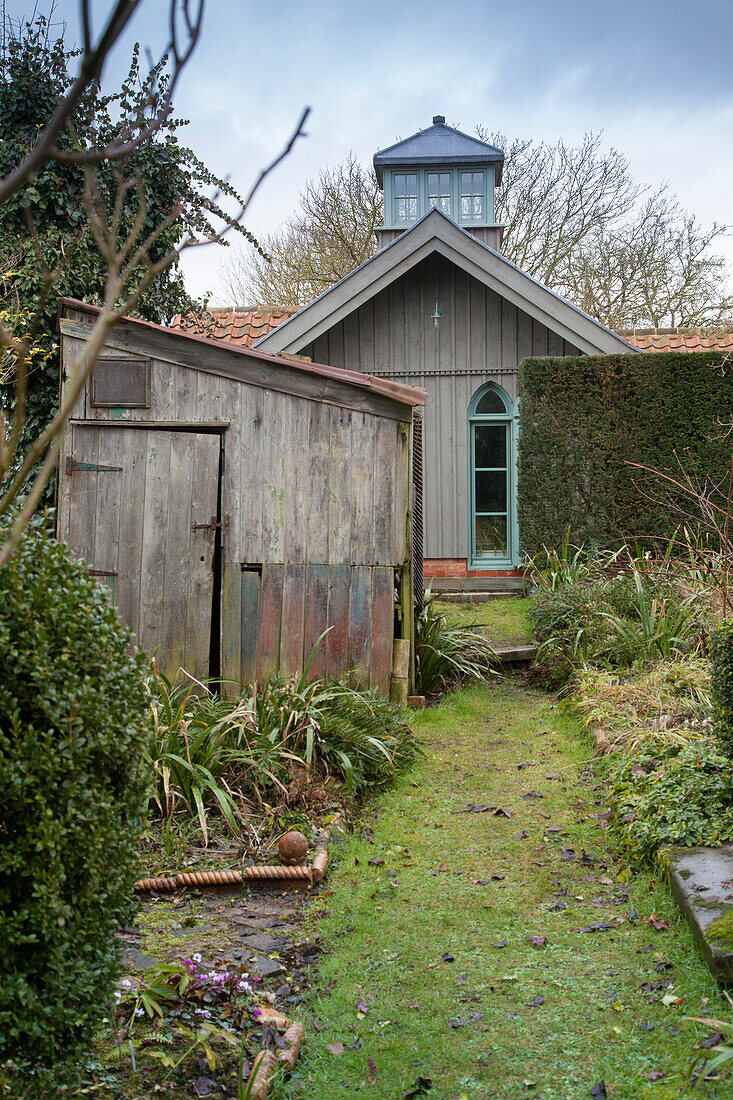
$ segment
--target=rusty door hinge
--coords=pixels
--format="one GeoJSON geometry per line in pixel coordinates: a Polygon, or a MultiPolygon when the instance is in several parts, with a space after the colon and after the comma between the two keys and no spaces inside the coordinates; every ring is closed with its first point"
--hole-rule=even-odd
{"type": "Polygon", "coordinates": [[[123,472],[123,467],[103,465],[92,463],[79,462],[71,456],[67,456],[66,461],[66,473],[69,475],[75,472],[123,472]]]}
{"type": "Polygon", "coordinates": [[[201,530],[205,530],[212,534],[218,529],[225,529],[229,527],[230,516],[227,512],[224,517],[223,522],[217,522],[216,517],[212,517],[209,523],[202,523],[198,524],[194,522],[191,526],[191,531],[201,530]]]}

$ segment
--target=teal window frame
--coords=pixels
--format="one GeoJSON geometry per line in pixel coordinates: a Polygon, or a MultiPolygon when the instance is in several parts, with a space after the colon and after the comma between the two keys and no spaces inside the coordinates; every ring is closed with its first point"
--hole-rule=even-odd
{"type": "Polygon", "coordinates": [[[401,166],[384,170],[383,178],[384,192],[384,228],[403,230],[414,224],[414,221],[398,221],[395,215],[395,196],[394,182],[395,176],[417,175],[417,221],[430,209],[428,193],[428,176],[433,174],[450,175],[450,216],[457,224],[467,226],[490,226],[494,224],[494,167],[490,165],[474,169],[470,166],[449,167],[437,165],[425,167],[401,166]],[[460,205],[461,175],[463,171],[480,172],[484,176],[484,216],[480,218],[462,218],[460,205]]]}
{"type": "Polygon", "coordinates": [[[468,443],[468,505],[467,509],[469,554],[466,567],[472,570],[514,569],[520,563],[516,491],[517,482],[516,447],[518,431],[518,402],[513,402],[508,393],[496,382],[486,382],[474,393],[469,404],[467,419],[468,443]],[[506,515],[507,529],[507,555],[481,555],[477,554],[475,524],[476,515],[475,500],[475,429],[478,425],[506,425],[507,437],[506,474],[507,478],[507,512],[486,514],[506,515]],[[483,414],[476,411],[482,399],[488,393],[493,393],[502,401],[505,412],[483,414]]]}

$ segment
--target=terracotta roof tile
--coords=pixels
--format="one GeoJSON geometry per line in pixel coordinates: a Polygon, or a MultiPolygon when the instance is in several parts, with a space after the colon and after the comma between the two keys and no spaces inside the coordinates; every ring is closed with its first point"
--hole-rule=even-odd
{"type": "Polygon", "coordinates": [[[300,307],[254,308],[215,307],[210,309],[203,318],[195,318],[179,315],[174,318],[169,327],[177,330],[205,336],[248,347],[269,333],[281,323],[296,313],[300,307]]]}
{"type": "Polygon", "coordinates": [[[713,329],[643,329],[619,330],[619,335],[641,350],[655,352],[674,351],[697,352],[707,350],[717,350],[726,351],[733,350],[733,330],[727,328],[713,329]]]}

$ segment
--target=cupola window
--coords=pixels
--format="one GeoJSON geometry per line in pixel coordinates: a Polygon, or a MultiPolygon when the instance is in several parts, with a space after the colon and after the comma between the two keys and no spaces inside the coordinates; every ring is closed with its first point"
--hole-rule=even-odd
{"type": "Polygon", "coordinates": [[[427,176],[428,194],[428,204],[429,208],[436,207],[449,216],[451,215],[451,173],[447,172],[443,173],[433,173],[429,172],[427,176]]]}
{"type": "Polygon", "coordinates": [[[417,174],[405,173],[407,174],[396,173],[394,177],[394,215],[396,223],[407,224],[414,222],[418,216],[418,199],[417,174]]]}
{"type": "Polygon", "coordinates": [[[461,221],[478,221],[484,219],[485,187],[485,172],[468,172],[464,171],[460,173],[461,179],[461,221]]]}

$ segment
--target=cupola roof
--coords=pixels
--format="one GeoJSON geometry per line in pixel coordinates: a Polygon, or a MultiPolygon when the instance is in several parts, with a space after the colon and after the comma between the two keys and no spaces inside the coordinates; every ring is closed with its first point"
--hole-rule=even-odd
{"type": "Polygon", "coordinates": [[[501,182],[504,153],[495,147],[474,137],[465,134],[446,124],[444,116],[436,115],[431,126],[376,153],[373,159],[374,167],[381,187],[383,183],[383,169],[400,166],[477,165],[495,164],[496,185],[501,182]]]}

